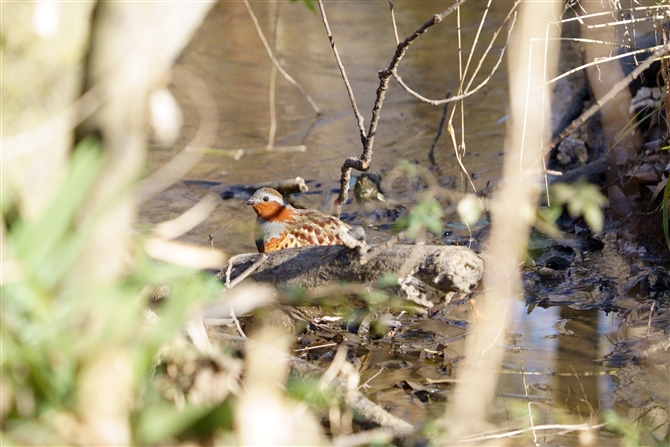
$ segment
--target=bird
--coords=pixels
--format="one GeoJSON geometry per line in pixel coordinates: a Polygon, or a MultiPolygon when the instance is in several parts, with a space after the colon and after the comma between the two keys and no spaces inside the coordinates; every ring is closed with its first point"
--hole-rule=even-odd
{"type": "Polygon", "coordinates": [[[287,203],[279,192],[271,188],[260,188],[245,203],[251,205],[257,215],[255,230],[255,241],[259,253],[269,252],[287,248],[310,246],[339,245],[343,244],[338,233],[343,230],[348,231],[352,228],[346,223],[335,217],[327,215],[315,210],[303,209],[297,209],[287,203]]]}

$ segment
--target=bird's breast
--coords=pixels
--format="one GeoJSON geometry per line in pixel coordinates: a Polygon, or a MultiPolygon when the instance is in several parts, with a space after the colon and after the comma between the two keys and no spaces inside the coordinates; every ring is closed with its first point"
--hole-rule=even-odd
{"type": "Polygon", "coordinates": [[[273,239],[277,238],[281,236],[286,232],[287,228],[287,223],[280,221],[270,221],[265,219],[259,218],[257,222],[260,228],[264,239],[273,239]]]}

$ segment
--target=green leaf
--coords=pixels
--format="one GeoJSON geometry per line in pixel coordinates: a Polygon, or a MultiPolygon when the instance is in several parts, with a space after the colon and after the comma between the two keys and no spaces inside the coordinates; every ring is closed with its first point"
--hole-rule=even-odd
{"type": "Polygon", "coordinates": [[[398,231],[406,229],[408,237],[415,239],[421,230],[426,229],[437,235],[441,234],[443,229],[442,216],[443,211],[441,205],[433,198],[422,198],[419,202],[408,214],[397,221],[395,227],[398,231]]]}

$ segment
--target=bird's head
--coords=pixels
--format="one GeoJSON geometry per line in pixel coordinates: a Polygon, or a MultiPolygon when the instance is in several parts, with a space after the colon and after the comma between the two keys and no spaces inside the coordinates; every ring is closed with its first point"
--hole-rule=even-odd
{"type": "Polygon", "coordinates": [[[279,215],[285,209],[287,205],[282,195],[276,190],[269,188],[261,188],[254,193],[246,202],[247,205],[251,205],[259,218],[270,219],[279,215]]]}

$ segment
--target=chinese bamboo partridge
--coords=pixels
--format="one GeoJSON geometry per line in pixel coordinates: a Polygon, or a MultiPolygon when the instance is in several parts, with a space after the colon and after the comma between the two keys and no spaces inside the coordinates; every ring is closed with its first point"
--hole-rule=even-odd
{"type": "Polygon", "coordinates": [[[255,233],[256,245],[260,253],[295,247],[323,245],[338,245],[343,243],[339,236],[340,230],[344,228],[348,231],[351,227],[335,217],[326,215],[316,210],[309,210],[297,209],[286,203],[281,194],[275,190],[270,188],[258,189],[245,203],[252,206],[257,215],[255,233]]]}

